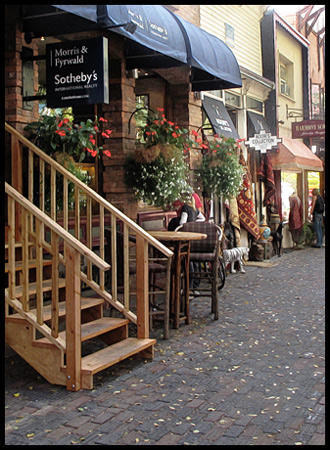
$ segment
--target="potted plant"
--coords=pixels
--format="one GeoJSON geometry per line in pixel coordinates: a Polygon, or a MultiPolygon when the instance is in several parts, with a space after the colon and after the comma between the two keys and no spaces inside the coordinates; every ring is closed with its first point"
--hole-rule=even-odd
{"type": "Polygon", "coordinates": [[[243,184],[244,167],[239,162],[239,153],[238,155],[239,143],[233,138],[226,138],[222,136],[219,138],[216,134],[213,138],[202,144],[203,152],[202,162],[199,172],[201,178],[203,182],[204,190],[210,199],[211,193],[225,198],[236,197],[242,188],[243,184]]]}
{"type": "Polygon", "coordinates": [[[102,130],[102,124],[107,123],[107,119],[95,117],[94,121],[88,118],[86,122],[75,123],[73,116],[64,112],[54,115],[41,115],[38,121],[28,124],[24,129],[29,133],[28,138],[38,146],[42,150],[50,156],[56,158],[57,152],[63,152],[72,157],[75,162],[83,162],[89,152],[93,158],[101,152],[111,158],[111,154],[109,150],[103,150],[103,146],[97,146],[96,139],[96,134],[101,134],[103,138],[110,138],[112,131],[108,129],[102,130]]]}
{"type": "MultiPolygon", "coordinates": [[[[113,130],[106,129],[102,129],[103,124],[106,125],[107,120],[103,118],[96,118],[93,122],[90,118],[85,122],[75,123],[73,115],[62,110],[62,112],[48,115],[40,115],[38,120],[27,125],[25,129],[28,133],[28,138],[47,154],[58,162],[79,179],[88,185],[91,179],[81,168],[79,164],[85,160],[89,154],[92,157],[100,156],[101,152],[108,157],[111,157],[111,152],[97,145],[97,134],[101,134],[103,138],[109,138],[113,130]]],[[[62,178],[58,174],[56,178],[57,209],[61,210],[63,206],[63,182],[62,178]]],[[[45,205],[46,211],[49,210],[50,204],[49,193],[50,195],[50,187],[46,180],[50,177],[47,171],[45,183],[45,205]]],[[[73,207],[73,197],[74,191],[72,183],[69,183],[68,189],[69,201],[69,209],[73,207]]],[[[35,192],[35,199],[38,198],[37,192],[35,192]]],[[[49,171],[49,166],[45,169],[49,171]]]]}
{"type": "Polygon", "coordinates": [[[168,209],[175,200],[181,199],[184,193],[192,192],[192,189],[188,182],[189,170],[189,166],[185,160],[185,156],[193,144],[193,140],[189,136],[188,130],[166,119],[162,108],[157,108],[157,113],[149,112],[146,125],[139,128],[137,134],[135,154],[127,158],[125,165],[125,181],[128,187],[132,189],[137,200],[142,200],[148,204],[168,209]]]}

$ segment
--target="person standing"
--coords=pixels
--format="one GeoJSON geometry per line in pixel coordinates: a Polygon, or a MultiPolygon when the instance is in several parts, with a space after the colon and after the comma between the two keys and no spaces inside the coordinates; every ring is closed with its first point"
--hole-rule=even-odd
{"type": "Polygon", "coordinates": [[[322,223],[322,219],[324,211],[324,201],[320,194],[318,189],[313,189],[312,194],[313,195],[312,200],[311,210],[310,214],[312,215],[313,219],[313,225],[316,236],[316,244],[312,246],[316,248],[321,248],[323,239],[322,223]]]}

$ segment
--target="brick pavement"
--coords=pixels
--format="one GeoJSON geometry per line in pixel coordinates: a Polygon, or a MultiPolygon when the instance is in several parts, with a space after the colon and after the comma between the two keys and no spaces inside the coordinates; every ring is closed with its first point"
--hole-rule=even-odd
{"type": "MultiPolygon", "coordinates": [[[[229,445],[325,445],[325,439],[325,320],[325,249],[307,249],[285,253],[281,258],[273,257],[271,261],[278,265],[265,269],[246,265],[246,274],[230,274],[220,294],[220,320],[213,321],[210,312],[210,298],[196,298],[191,304],[192,323],[171,331],[170,340],[159,339],[156,345],[155,357],[151,362],[132,358],[99,374],[92,391],[67,392],[64,387],[50,385],[23,360],[10,349],[5,350],[5,445],[135,444],[180,445],[184,444],[229,445]]],[[[156,330],[153,334],[157,338],[161,330],[156,330]]]]}

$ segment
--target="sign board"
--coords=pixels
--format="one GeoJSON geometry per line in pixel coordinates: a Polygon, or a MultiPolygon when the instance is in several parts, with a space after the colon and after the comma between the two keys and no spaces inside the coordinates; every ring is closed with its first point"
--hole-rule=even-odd
{"type": "Polygon", "coordinates": [[[108,62],[108,40],[104,37],[74,41],[69,41],[46,45],[46,68],[47,90],[47,106],[51,108],[103,103],[109,103],[109,85],[108,62]]]}
{"type": "Polygon", "coordinates": [[[325,137],[325,120],[304,120],[306,121],[296,122],[292,123],[292,136],[295,140],[295,138],[316,138],[325,137]]]}
{"type": "Polygon", "coordinates": [[[254,148],[256,150],[260,150],[262,154],[267,152],[267,150],[272,150],[272,147],[277,147],[278,143],[282,142],[282,139],[276,137],[278,136],[271,136],[271,133],[267,133],[264,129],[262,129],[259,134],[255,134],[253,138],[251,138],[247,141],[245,141],[245,144],[249,146],[250,148],[254,148]]]}

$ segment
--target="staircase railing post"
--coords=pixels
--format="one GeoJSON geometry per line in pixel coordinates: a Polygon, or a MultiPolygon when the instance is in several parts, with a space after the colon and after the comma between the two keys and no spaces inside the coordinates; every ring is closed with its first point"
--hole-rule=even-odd
{"type": "Polygon", "coordinates": [[[70,245],[66,245],[65,258],[66,256],[66,343],[67,390],[76,391],[81,388],[81,291],[80,268],[80,253],[74,249],[70,245]]]}
{"type": "Polygon", "coordinates": [[[137,303],[137,338],[149,338],[149,300],[148,296],[149,286],[148,259],[148,243],[142,236],[136,235],[136,265],[137,303]]]}

